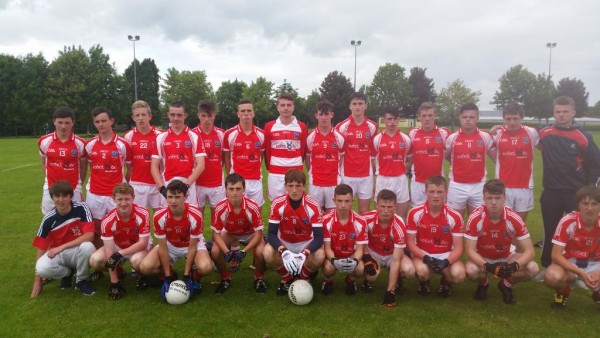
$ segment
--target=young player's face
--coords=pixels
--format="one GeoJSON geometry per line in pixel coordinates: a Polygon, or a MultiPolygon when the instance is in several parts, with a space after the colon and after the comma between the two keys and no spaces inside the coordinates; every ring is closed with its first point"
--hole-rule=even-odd
{"type": "Polygon", "coordinates": [[[279,99],[277,106],[277,109],[281,117],[289,117],[293,115],[294,109],[294,102],[290,100],[284,99],[279,99]]]}
{"type": "Polygon", "coordinates": [[[249,103],[244,103],[246,104],[242,104],[238,105],[238,108],[237,115],[240,121],[240,123],[245,124],[251,124],[255,115],[255,113],[253,109],[253,105],[249,103]]]}
{"type": "Polygon", "coordinates": [[[435,122],[436,114],[434,109],[430,108],[431,109],[425,109],[420,112],[418,118],[421,124],[421,128],[427,131],[432,130],[435,125],[435,122]]]}
{"type": "Polygon", "coordinates": [[[385,124],[385,128],[386,132],[390,133],[394,133],[398,129],[398,125],[399,117],[394,116],[391,114],[386,113],[383,119],[385,124]]]}
{"type": "Polygon", "coordinates": [[[315,114],[315,118],[316,118],[320,127],[329,127],[333,124],[331,122],[334,115],[335,114],[331,111],[327,111],[325,112],[321,111],[317,111],[315,114]]]}
{"type": "Polygon", "coordinates": [[[352,194],[347,194],[345,195],[335,195],[334,198],[335,207],[340,216],[348,216],[352,207],[353,198],[352,194]]]}
{"type": "Polygon", "coordinates": [[[376,209],[377,209],[380,221],[384,223],[388,223],[393,217],[396,210],[396,202],[393,200],[378,200],[376,204],[376,209]]]}
{"type": "Polygon", "coordinates": [[[177,127],[183,127],[184,125],[185,119],[187,118],[187,114],[184,110],[183,107],[169,107],[169,110],[167,114],[168,119],[172,126],[177,127]]]}
{"type": "Polygon", "coordinates": [[[479,116],[478,117],[478,112],[475,110],[467,110],[460,113],[459,117],[460,125],[463,130],[464,131],[469,132],[474,131],[477,127],[477,123],[479,116]]]}
{"type": "Polygon", "coordinates": [[[113,197],[119,215],[129,215],[131,214],[134,198],[134,196],[130,194],[124,194],[118,193],[113,197]]]}
{"type": "Polygon", "coordinates": [[[367,105],[365,101],[360,99],[352,99],[350,103],[349,107],[353,116],[364,116],[365,112],[367,108],[367,105]]]}
{"type": "Polygon", "coordinates": [[[484,199],[484,203],[487,209],[491,216],[498,217],[501,213],[504,207],[506,198],[504,194],[494,194],[485,192],[483,193],[484,199]]]}
{"type": "Polygon", "coordinates": [[[305,185],[301,183],[297,182],[290,182],[285,184],[285,189],[291,200],[296,201],[298,201],[302,199],[305,189],[305,185]]]}
{"type": "Polygon", "coordinates": [[[228,182],[226,189],[226,196],[232,204],[233,203],[237,203],[241,202],[245,192],[245,188],[243,186],[242,182],[237,182],[234,184],[229,184],[228,182]]]}
{"type": "Polygon", "coordinates": [[[71,209],[71,205],[72,197],[68,194],[64,194],[66,195],[54,195],[53,194],[52,199],[59,215],[66,215],[71,209]]]}
{"type": "Polygon", "coordinates": [[[109,118],[109,115],[106,113],[102,113],[97,115],[97,116],[93,118],[93,122],[95,127],[98,131],[101,134],[105,133],[112,132],[112,126],[114,122],[114,118],[109,118]]]}
{"type": "Polygon", "coordinates": [[[522,117],[518,114],[505,114],[503,118],[504,122],[504,124],[509,131],[514,131],[518,130],[521,126],[522,122],[522,117]]]}
{"type": "Polygon", "coordinates": [[[71,131],[74,125],[74,121],[69,117],[65,117],[61,118],[58,118],[54,119],[53,123],[55,127],[58,134],[65,135],[70,134],[71,131]]]}
{"type": "Polygon", "coordinates": [[[572,123],[576,113],[574,108],[569,105],[554,105],[554,116],[556,123],[560,126],[570,126],[572,123]]]}
{"type": "Polygon", "coordinates": [[[443,184],[441,185],[428,184],[426,188],[426,192],[427,200],[429,207],[435,206],[439,207],[443,205],[446,199],[447,190],[443,184]]]}
{"type": "Polygon", "coordinates": [[[175,193],[168,190],[167,191],[167,203],[172,213],[181,214],[185,209],[185,203],[187,196],[180,192],[175,193]]]}
{"type": "Polygon", "coordinates": [[[597,201],[588,197],[578,203],[578,207],[580,211],[580,216],[583,222],[590,224],[594,224],[597,220],[600,213],[600,202],[597,201]]]}
{"type": "Polygon", "coordinates": [[[199,112],[198,115],[200,125],[204,128],[212,128],[216,115],[214,114],[209,114],[205,112],[199,112]]]}
{"type": "Polygon", "coordinates": [[[150,127],[150,121],[152,118],[152,114],[149,113],[147,108],[139,107],[141,108],[137,108],[132,111],[132,118],[135,123],[137,128],[143,130],[144,130],[150,127]]]}

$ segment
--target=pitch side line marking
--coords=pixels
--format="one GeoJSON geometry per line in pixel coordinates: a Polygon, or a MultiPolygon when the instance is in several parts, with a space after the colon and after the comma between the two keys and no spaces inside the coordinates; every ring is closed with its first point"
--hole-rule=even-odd
{"type": "Polygon", "coordinates": [[[36,163],[30,163],[32,164],[28,164],[15,167],[1,170],[1,172],[5,172],[14,170],[19,169],[25,167],[31,166],[35,164],[36,163]]]}

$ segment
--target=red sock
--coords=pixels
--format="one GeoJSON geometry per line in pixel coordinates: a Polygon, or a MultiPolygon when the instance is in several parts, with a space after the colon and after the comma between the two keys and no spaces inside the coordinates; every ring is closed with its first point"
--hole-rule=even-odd
{"type": "Polygon", "coordinates": [[[231,275],[229,271],[227,270],[225,271],[220,273],[221,279],[229,280],[231,279],[231,275]]]}
{"type": "Polygon", "coordinates": [[[559,291],[559,293],[565,296],[569,296],[571,288],[567,285],[563,290],[559,291]]]}
{"type": "Polygon", "coordinates": [[[275,269],[276,272],[282,276],[282,279],[289,277],[291,278],[291,276],[287,270],[286,270],[284,266],[280,266],[282,267],[275,269]]]}
{"type": "Polygon", "coordinates": [[[314,272],[310,270],[305,266],[307,265],[303,265],[302,269],[301,270],[300,279],[304,280],[308,280],[312,274],[314,272]]]}
{"type": "Polygon", "coordinates": [[[354,283],[355,279],[354,276],[353,276],[350,274],[348,274],[345,279],[345,282],[348,283],[354,283]]]}
{"type": "Polygon", "coordinates": [[[512,286],[512,278],[506,278],[502,280],[504,281],[503,282],[505,286],[511,288],[512,286]]]}

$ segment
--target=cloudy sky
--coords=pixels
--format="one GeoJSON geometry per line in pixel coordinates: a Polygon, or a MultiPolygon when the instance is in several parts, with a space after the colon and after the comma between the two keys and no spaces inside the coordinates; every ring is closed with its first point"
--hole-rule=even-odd
{"type": "Polygon", "coordinates": [[[0,53],[19,55],[42,52],[50,62],[65,45],[81,45],[85,50],[95,44],[101,45],[120,73],[133,61],[133,47],[126,35],[141,35],[141,40],[136,45],[137,59],[150,58],[155,60],[162,75],[171,67],[181,70],[204,70],[216,91],[222,81],[239,79],[249,83],[261,75],[278,85],[286,79],[305,96],[318,87],[328,73],[336,69],[353,80],[354,74],[354,48],[350,44],[350,40],[362,40],[362,45],[358,47],[357,86],[370,83],[378,67],[388,62],[397,63],[408,69],[417,66],[426,68],[438,92],[450,82],[460,78],[472,89],[482,91],[480,108],[492,108],[490,101],[498,87],[498,78],[513,65],[522,64],[533,73],[548,73],[550,49],[546,47],[546,42],[557,42],[557,47],[552,50],[552,74],[555,81],[565,77],[582,79],[590,93],[590,106],[600,100],[600,1],[528,0],[521,1],[445,0],[423,1],[361,1],[347,0],[309,1],[247,0],[185,1],[133,0],[129,1],[33,0],[0,0],[0,53]]]}

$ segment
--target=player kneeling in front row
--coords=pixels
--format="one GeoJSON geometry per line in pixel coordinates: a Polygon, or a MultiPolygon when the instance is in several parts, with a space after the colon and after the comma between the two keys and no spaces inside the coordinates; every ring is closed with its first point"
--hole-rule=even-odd
{"type": "Polygon", "coordinates": [[[487,182],[483,188],[484,205],[474,210],[467,221],[465,235],[465,248],[468,259],[466,266],[467,274],[470,279],[479,282],[474,296],[475,300],[485,300],[489,283],[487,274],[490,273],[497,278],[502,278],[497,286],[502,294],[504,303],[509,304],[516,304],[511,287],[516,283],[534,278],[539,271],[537,263],[533,261],[535,254],[529,233],[521,217],[512,209],[505,205],[505,185],[499,179],[494,179],[487,182]],[[517,252],[511,252],[511,243],[515,239],[517,252]]]}
{"type": "Polygon", "coordinates": [[[315,199],[305,194],[306,177],[302,170],[294,169],[289,169],[284,176],[284,182],[287,193],[276,198],[272,201],[269,219],[268,242],[264,250],[264,257],[267,265],[281,275],[281,282],[277,291],[277,295],[287,295],[289,286],[295,277],[307,280],[316,273],[323,263],[324,258],[321,208],[315,199]]]}
{"type": "Polygon", "coordinates": [[[395,214],[396,210],[396,194],[390,190],[384,189],[377,194],[376,203],[376,209],[363,215],[367,222],[368,236],[367,254],[363,255],[365,281],[363,287],[366,292],[371,292],[373,288],[372,283],[378,278],[382,267],[389,270],[388,286],[384,299],[383,306],[396,306],[396,294],[402,295],[405,291],[402,285],[402,278],[414,278],[415,272],[411,258],[403,254],[406,246],[406,225],[400,216],[395,214]]]}
{"type": "MultiPolygon", "coordinates": [[[[110,211],[101,221],[101,238],[105,246],[98,249],[90,258],[90,265],[97,271],[109,271],[111,285],[108,294],[110,300],[120,299],[125,291],[121,283],[125,274],[122,265],[128,259],[135,270],[139,270],[139,266],[151,247],[150,236],[149,214],[146,208],[134,204],[134,188],[128,183],[120,183],[113,188],[113,199],[117,208],[110,211]]],[[[145,289],[147,285],[143,276],[138,273],[137,289],[145,289]]]]}
{"type": "Polygon", "coordinates": [[[425,192],[428,200],[423,204],[412,209],[409,213],[407,219],[407,245],[411,254],[419,284],[418,291],[421,295],[427,295],[431,293],[430,280],[432,273],[442,274],[440,286],[436,294],[441,297],[448,297],[451,292],[452,284],[462,283],[466,275],[464,264],[460,261],[463,251],[463,243],[462,220],[461,215],[445,203],[448,190],[447,181],[443,176],[432,176],[425,181],[425,192]]]}
{"type": "Polygon", "coordinates": [[[592,186],[585,186],[576,192],[576,199],[579,211],[574,211],[564,216],[559,223],[552,241],[553,245],[552,252],[552,264],[545,270],[544,283],[549,287],[556,290],[552,307],[559,308],[564,308],[571,289],[570,284],[578,280],[582,280],[586,287],[593,291],[592,299],[600,305],[600,188],[592,186]]]}
{"type": "Polygon", "coordinates": [[[345,292],[349,295],[354,295],[357,289],[355,282],[355,278],[362,276],[364,267],[362,261],[365,244],[367,244],[367,227],[366,220],[352,209],[353,195],[353,190],[348,184],[340,184],[334,188],[334,200],[335,208],[324,216],[323,221],[323,229],[325,258],[322,269],[324,277],[324,281],[322,285],[322,294],[329,295],[333,292],[333,282],[332,278],[336,271],[346,274],[346,285],[345,292]]]}
{"type": "Polygon", "coordinates": [[[147,254],[140,265],[140,271],[144,276],[155,275],[160,275],[164,276],[161,292],[162,299],[166,301],[165,294],[174,278],[172,267],[180,258],[185,257],[184,280],[189,290],[191,295],[198,294],[201,290],[200,278],[212,273],[212,262],[207,251],[203,235],[203,224],[202,213],[196,206],[186,203],[188,188],[186,184],[178,180],[173,180],[167,186],[167,205],[156,212],[153,219],[155,236],[158,240],[158,245],[147,254]],[[194,264],[197,271],[191,271],[194,264]]]}
{"type": "Polygon", "coordinates": [[[88,261],[95,249],[92,243],[94,239],[94,225],[91,213],[86,204],[82,202],[73,202],[74,190],[68,181],[58,181],[51,186],[49,193],[54,203],[55,207],[47,213],[43,219],[32,245],[37,248],[36,263],[36,274],[32,290],[31,297],[37,297],[42,291],[43,286],[42,278],[50,278],[54,279],[61,278],[60,289],[71,288],[73,269],[75,269],[76,282],[75,287],[85,295],[93,295],[96,291],[89,283],[90,270],[88,261]]]}
{"type": "Polygon", "coordinates": [[[226,197],[216,205],[212,226],[214,243],[211,250],[211,255],[220,272],[221,280],[215,291],[217,293],[225,293],[231,284],[231,275],[225,263],[234,260],[240,265],[247,251],[253,250],[255,270],[254,288],[259,293],[266,293],[266,285],[264,281],[265,264],[263,254],[265,246],[263,236],[263,223],[259,205],[245,196],[245,180],[241,175],[234,173],[228,176],[225,181],[225,189],[226,197]],[[248,241],[244,250],[230,250],[231,244],[240,240],[248,241]]]}

